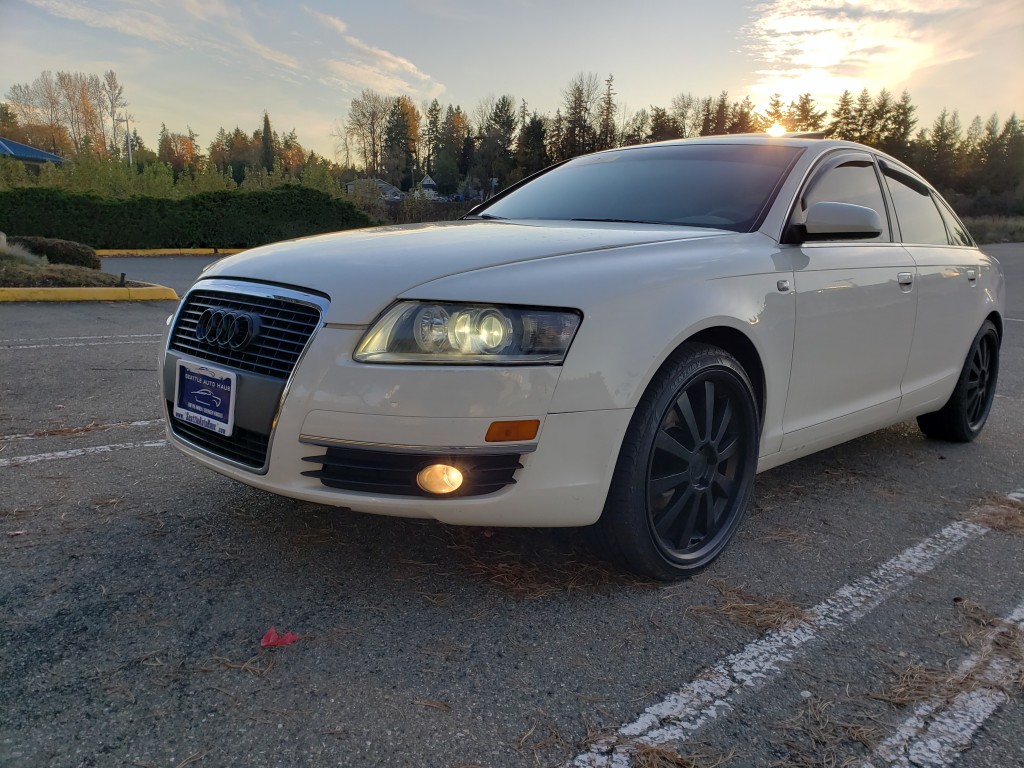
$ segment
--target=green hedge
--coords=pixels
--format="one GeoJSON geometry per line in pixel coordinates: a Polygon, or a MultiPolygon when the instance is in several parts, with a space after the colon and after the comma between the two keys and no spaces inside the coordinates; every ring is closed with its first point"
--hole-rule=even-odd
{"type": "Polygon", "coordinates": [[[7,242],[13,245],[19,245],[38,256],[45,256],[49,264],[65,264],[97,269],[101,269],[101,261],[92,247],[76,242],[53,238],[29,236],[10,236],[7,242]]]}
{"type": "Polygon", "coordinates": [[[348,202],[309,188],[283,187],[267,190],[206,192],[179,199],[136,197],[124,199],[108,199],[92,195],[70,194],[54,188],[25,187],[0,191],[0,230],[10,235],[29,235],[73,240],[104,249],[181,248],[210,247],[246,248],[295,237],[366,226],[371,223],[368,217],[348,202]]]}

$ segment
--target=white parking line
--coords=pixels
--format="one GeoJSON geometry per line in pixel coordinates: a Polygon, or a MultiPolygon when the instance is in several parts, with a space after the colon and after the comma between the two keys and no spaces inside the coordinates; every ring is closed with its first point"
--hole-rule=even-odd
{"type": "Polygon", "coordinates": [[[1003,318],[1006,320],[1012,322],[1024,322],[1024,319],[1012,318],[1003,318]]]}
{"type": "MultiPolygon", "coordinates": [[[[960,693],[951,701],[945,697],[937,697],[919,704],[911,715],[899,726],[894,734],[879,744],[869,760],[861,763],[859,768],[873,768],[884,765],[893,768],[909,768],[913,766],[931,766],[938,768],[951,765],[972,742],[974,734],[995,711],[1009,700],[1006,691],[1012,688],[1015,680],[1024,672],[1024,664],[1001,653],[994,653],[996,633],[992,632],[982,650],[966,659],[957,669],[958,678],[975,677],[982,685],[960,693]]],[[[1012,626],[1024,630],[1024,602],[1003,620],[1003,627],[1012,626]]]]}
{"type": "Polygon", "coordinates": [[[160,440],[102,445],[49,453],[13,457],[8,459],[0,459],[0,468],[16,467],[46,461],[51,461],[129,449],[144,448],[158,448],[167,446],[169,442],[165,439],[160,440]]]}
{"type": "Polygon", "coordinates": [[[109,340],[90,342],[54,343],[5,346],[1,349],[10,350],[42,349],[53,348],[88,347],[97,346],[144,344],[153,345],[156,340],[151,339],[147,340],[109,340]]]}
{"type": "Polygon", "coordinates": [[[724,659],[676,692],[648,708],[636,721],[620,728],[614,736],[598,741],[569,764],[577,768],[629,768],[632,741],[652,745],[686,741],[699,729],[731,708],[733,700],[745,691],[759,688],[780,675],[801,650],[829,630],[840,632],[851,626],[890,596],[922,574],[929,572],[944,559],[987,531],[984,526],[970,522],[956,522],[898,555],[864,578],[843,587],[809,611],[809,618],[794,626],[770,632],[724,659]]]}
{"type": "Polygon", "coordinates": [[[0,443],[13,441],[42,439],[48,437],[70,437],[97,431],[105,431],[117,428],[132,428],[156,426],[164,423],[163,419],[152,419],[127,422],[117,422],[105,424],[92,424],[81,427],[77,427],[48,430],[40,430],[35,432],[6,435],[0,435],[0,443]]]}
{"type": "Polygon", "coordinates": [[[158,338],[163,335],[158,333],[156,334],[133,334],[111,335],[72,336],[56,337],[34,338],[4,339],[0,339],[0,345],[29,343],[33,342],[50,341],[77,341],[86,340],[134,338],[158,338]]]}

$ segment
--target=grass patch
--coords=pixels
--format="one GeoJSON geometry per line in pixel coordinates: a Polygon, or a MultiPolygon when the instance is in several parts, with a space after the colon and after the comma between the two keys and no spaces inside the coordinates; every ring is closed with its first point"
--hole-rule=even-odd
{"type": "Polygon", "coordinates": [[[636,744],[633,748],[633,755],[632,764],[634,768],[718,768],[727,764],[736,756],[735,750],[724,754],[698,748],[688,749],[686,754],[681,754],[667,747],[642,744],[636,744]]]}
{"type": "Polygon", "coordinates": [[[965,217],[963,221],[968,230],[979,244],[1003,243],[1008,242],[1024,242],[1024,216],[1003,217],[995,216],[979,216],[977,217],[965,217]]]}
{"type": "Polygon", "coordinates": [[[973,520],[992,529],[1001,532],[1024,537],[1024,503],[1015,500],[1007,497],[997,497],[989,500],[973,520]]]}
{"type": "Polygon", "coordinates": [[[782,744],[789,753],[785,759],[771,764],[780,768],[819,768],[824,765],[833,768],[841,768],[862,764],[862,759],[848,754],[860,745],[870,750],[877,744],[880,730],[875,726],[860,722],[851,722],[837,718],[832,710],[836,702],[814,698],[810,700],[794,717],[779,724],[779,729],[786,734],[782,744]]]}
{"type": "Polygon", "coordinates": [[[722,616],[737,624],[762,630],[773,630],[793,625],[807,618],[807,611],[791,601],[784,598],[769,598],[754,594],[740,587],[727,584],[723,582],[713,581],[709,583],[718,590],[723,599],[715,605],[698,605],[689,607],[686,613],[722,616]]]}
{"type": "MultiPolygon", "coordinates": [[[[0,251],[0,287],[5,288],[97,287],[117,287],[120,283],[120,276],[104,273],[90,268],[59,264],[49,264],[40,259],[18,253],[9,246],[0,251]]],[[[133,286],[142,285],[134,282],[128,282],[133,286]]]]}

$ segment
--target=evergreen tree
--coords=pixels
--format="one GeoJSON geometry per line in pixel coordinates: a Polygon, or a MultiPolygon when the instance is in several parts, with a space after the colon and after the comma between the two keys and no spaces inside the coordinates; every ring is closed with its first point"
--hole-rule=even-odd
{"type": "Polygon", "coordinates": [[[672,116],[668,113],[666,109],[652,105],[650,112],[650,133],[646,140],[654,142],[681,138],[681,133],[678,125],[672,116]]]}
{"type": "Polygon", "coordinates": [[[803,132],[814,132],[822,130],[825,125],[826,111],[817,109],[817,106],[811,94],[807,92],[799,96],[797,102],[790,103],[785,120],[785,124],[788,130],[803,132]]]}
{"type": "Polygon", "coordinates": [[[875,129],[873,104],[870,93],[865,87],[859,95],[854,110],[854,119],[856,123],[855,141],[869,145],[874,145],[877,140],[877,133],[875,129]]]}
{"type": "Polygon", "coordinates": [[[778,125],[787,130],[792,130],[787,124],[787,114],[780,94],[776,93],[770,97],[769,103],[764,116],[764,122],[768,128],[778,125]]]}
{"type": "Polygon", "coordinates": [[[617,109],[614,99],[613,82],[613,77],[611,73],[605,83],[605,91],[600,104],[598,115],[598,124],[595,145],[595,150],[602,150],[611,148],[617,145],[617,140],[615,124],[615,120],[617,109]]]}
{"type": "Polygon", "coordinates": [[[271,172],[274,167],[275,153],[275,144],[268,113],[265,110],[263,118],[263,125],[260,140],[260,161],[262,166],[267,172],[271,172]]]}
{"type": "Polygon", "coordinates": [[[855,140],[857,133],[857,125],[854,112],[854,104],[852,95],[849,90],[844,90],[831,113],[831,119],[826,130],[829,137],[844,140],[855,140]]]}

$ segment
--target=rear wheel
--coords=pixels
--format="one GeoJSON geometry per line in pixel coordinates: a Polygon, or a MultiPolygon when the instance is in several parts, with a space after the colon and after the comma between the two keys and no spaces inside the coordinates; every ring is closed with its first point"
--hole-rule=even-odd
{"type": "Polygon", "coordinates": [[[737,529],[750,497],[757,460],[759,421],[751,383],[739,362],[724,350],[703,344],[688,344],[659,372],[638,405],[624,439],[605,509],[596,527],[599,540],[610,555],[632,571],[661,580],[673,580],[692,575],[710,564],[722,551],[737,529]]]}
{"type": "Polygon", "coordinates": [[[956,442],[969,442],[976,438],[984,426],[992,406],[998,377],[1000,340],[998,331],[991,321],[986,321],[976,335],[955,388],[945,406],[938,411],[920,416],[917,420],[920,428],[929,437],[956,442]]]}

